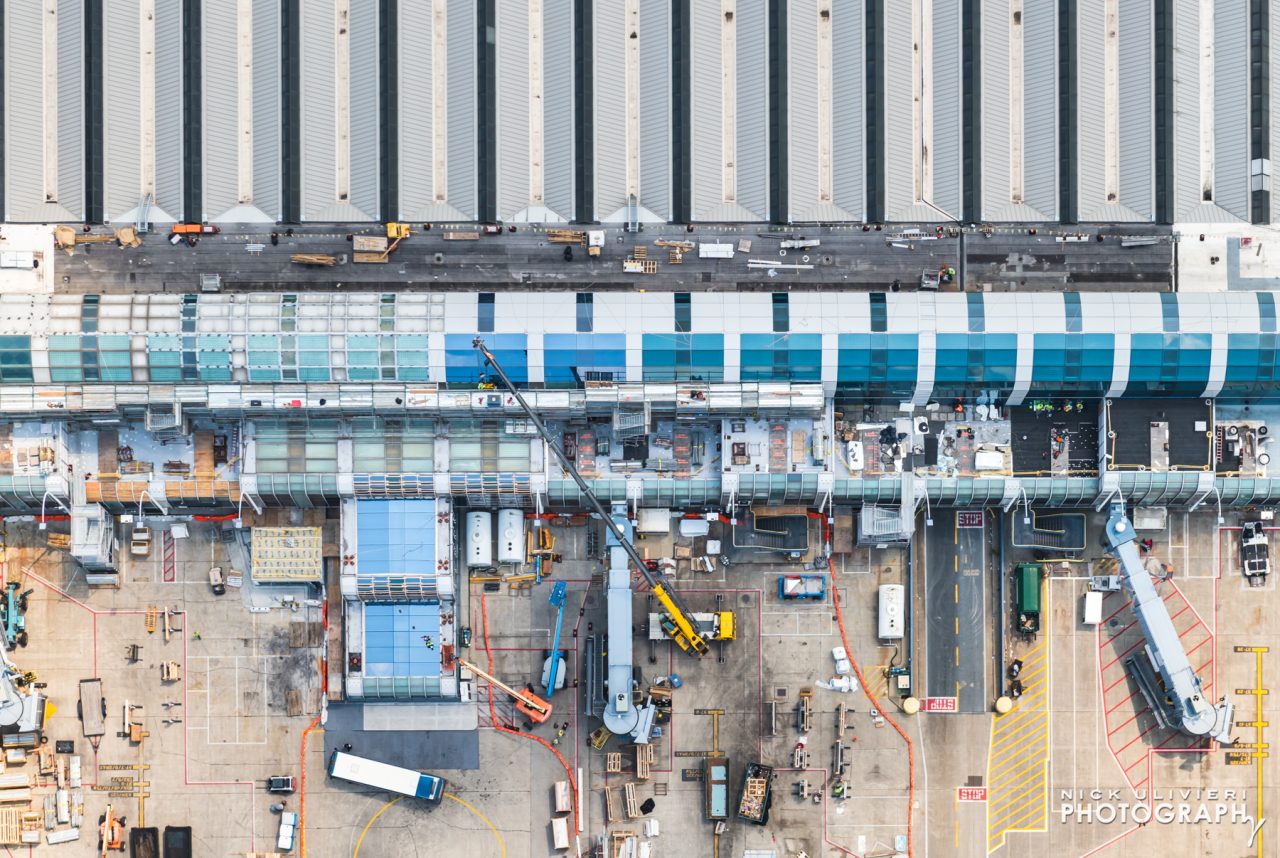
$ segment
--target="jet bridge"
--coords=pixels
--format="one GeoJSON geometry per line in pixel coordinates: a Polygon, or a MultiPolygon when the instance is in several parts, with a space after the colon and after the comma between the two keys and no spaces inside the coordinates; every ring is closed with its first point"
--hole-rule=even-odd
{"type": "Polygon", "coordinates": [[[1150,574],[1143,565],[1136,545],[1134,527],[1127,517],[1122,503],[1112,503],[1106,527],[1105,546],[1119,561],[1126,586],[1132,598],[1133,608],[1146,641],[1144,652],[1126,659],[1126,669],[1134,678],[1160,725],[1196,737],[1206,736],[1224,744],[1231,744],[1230,730],[1233,722],[1234,706],[1223,698],[1214,704],[1204,699],[1201,683],[1191,666],[1163,599],[1159,595],[1150,574]]]}
{"type": "MultiPolygon", "coordinates": [[[[631,735],[637,744],[648,744],[655,712],[651,703],[637,707],[633,702],[634,675],[633,654],[633,596],[629,555],[612,531],[607,531],[606,540],[608,567],[606,584],[608,628],[606,684],[609,698],[601,718],[612,733],[631,735]]],[[[614,506],[613,519],[629,541],[632,533],[632,525],[622,508],[614,506]]]]}

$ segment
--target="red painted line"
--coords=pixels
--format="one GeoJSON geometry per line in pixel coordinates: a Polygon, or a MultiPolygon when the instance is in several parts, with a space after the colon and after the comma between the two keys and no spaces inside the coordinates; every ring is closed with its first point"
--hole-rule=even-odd
{"type": "Polygon", "coordinates": [[[1131,745],[1147,735],[1158,726],[1158,723],[1154,723],[1149,727],[1116,752],[1118,754],[1124,751],[1131,745]]]}
{"type": "MultiPolygon", "coordinates": [[[[1212,640],[1212,636],[1206,636],[1201,642],[1191,649],[1187,650],[1186,654],[1188,657],[1194,652],[1201,647],[1212,640]]],[[[1210,662],[1206,662],[1206,666],[1207,664],[1210,662]]]]}
{"type": "Polygon", "coordinates": [[[1127,672],[1122,670],[1118,679],[1113,682],[1109,685],[1104,688],[1104,694],[1109,691],[1114,687],[1121,682],[1128,676],[1127,672]]]}
{"type": "Polygon", "coordinates": [[[1137,719],[1138,715],[1142,713],[1140,709],[1127,719],[1108,732],[1108,737],[1112,736],[1116,732],[1126,726],[1130,723],[1137,719]]]}
{"type": "Polygon", "coordinates": [[[1147,754],[1144,752],[1135,762],[1124,768],[1123,771],[1127,774],[1131,769],[1147,760],[1147,754]]]}
{"type": "MultiPolygon", "coordinates": [[[[1170,617],[1170,621],[1175,620],[1191,608],[1188,602],[1181,611],[1175,614],[1170,617]]],[[[1192,624],[1189,628],[1194,628],[1196,624],[1192,624]]]]}
{"type": "Polygon", "coordinates": [[[1102,669],[1105,670],[1130,653],[1138,646],[1143,643],[1143,638],[1139,637],[1137,641],[1127,649],[1118,655],[1111,661],[1104,665],[1102,669]]]}
{"type": "Polygon", "coordinates": [[[1131,692],[1122,699],[1114,706],[1107,710],[1105,714],[1109,715],[1122,705],[1130,700],[1136,692],[1131,692]]]}
{"type": "Polygon", "coordinates": [[[1132,604],[1130,600],[1126,599],[1124,604],[1118,609],[1104,619],[1104,624],[1113,618],[1119,613],[1132,604]]]}

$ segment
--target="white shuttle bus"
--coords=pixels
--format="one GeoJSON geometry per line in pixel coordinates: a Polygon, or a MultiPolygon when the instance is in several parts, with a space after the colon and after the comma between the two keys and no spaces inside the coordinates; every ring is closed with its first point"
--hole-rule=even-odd
{"type": "Polygon", "coordinates": [[[359,757],[342,751],[334,751],[329,763],[328,771],[330,776],[338,779],[424,800],[432,804],[438,804],[442,799],[445,783],[443,779],[429,774],[359,757]]]}

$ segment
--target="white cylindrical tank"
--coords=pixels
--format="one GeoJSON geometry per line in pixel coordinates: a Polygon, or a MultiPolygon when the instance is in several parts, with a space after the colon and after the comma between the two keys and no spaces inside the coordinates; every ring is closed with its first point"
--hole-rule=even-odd
{"type": "Polygon", "coordinates": [[[493,529],[492,524],[492,514],[488,512],[469,512],[465,518],[466,533],[465,546],[465,563],[468,568],[484,568],[492,566],[493,529]]]}
{"type": "Polygon", "coordinates": [[[903,619],[904,597],[904,586],[895,584],[886,584],[879,587],[878,636],[881,640],[897,640],[902,639],[904,635],[903,619]]]}
{"type": "Polygon", "coordinates": [[[524,542],[523,511],[514,509],[504,509],[498,512],[497,563],[519,564],[525,559],[524,542]]]}

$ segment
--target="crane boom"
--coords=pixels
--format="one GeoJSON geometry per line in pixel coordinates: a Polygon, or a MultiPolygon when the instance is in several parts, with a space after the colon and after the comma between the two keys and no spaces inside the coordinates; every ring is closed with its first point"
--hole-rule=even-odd
{"type": "Polygon", "coordinates": [[[543,723],[549,718],[553,710],[552,704],[529,691],[519,691],[507,685],[472,663],[462,659],[458,659],[458,663],[489,682],[493,686],[505,692],[515,700],[517,710],[528,716],[536,723],[543,723]]]}
{"type": "Polygon", "coordinates": [[[495,357],[487,348],[482,338],[473,339],[473,346],[483,354],[486,361],[513,396],[565,471],[570,475],[594,512],[602,520],[643,577],[670,617],[675,632],[667,630],[685,650],[701,657],[709,651],[709,646],[698,631],[678,597],[668,586],[665,577],[651,570],[648,563],[627,537],[565,454],[540,418],[513,384],[495,357]]]}

